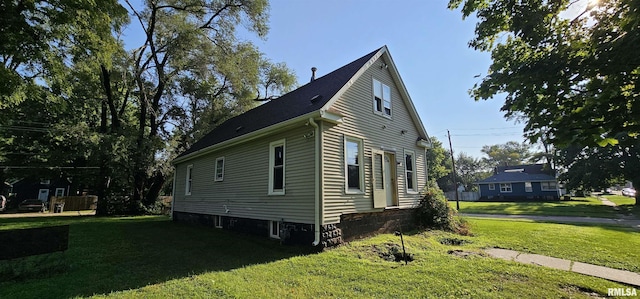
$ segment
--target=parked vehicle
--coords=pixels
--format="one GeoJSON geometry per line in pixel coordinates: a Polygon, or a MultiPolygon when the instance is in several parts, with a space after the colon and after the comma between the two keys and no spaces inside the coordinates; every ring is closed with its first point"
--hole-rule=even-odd
{"type": "Polygon", "coordinates": [[[623,188],[622,191],[622,195],[624,196],[635,197],[636,195],[636,190],[631,188],[623,188]]]}
{"type": "Polygon", "coordinates": [[[43,201],[36,199],[26,199],[28,200],[23,200],[18,206],[18,211],[21,212],[30,212],[28,211],[35,212],[44,212],[45,210],[45,205],[43,201]]]}

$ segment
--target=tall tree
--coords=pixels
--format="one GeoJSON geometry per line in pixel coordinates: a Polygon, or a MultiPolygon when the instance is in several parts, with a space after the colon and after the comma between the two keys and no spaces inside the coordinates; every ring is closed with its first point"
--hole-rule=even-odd
{"type": "MultiPolygon", "coordinates": [[[[565,146],[592,147],[595,152],[597,146],[615,145],[624,140],[623,148],[636,144],[640,133],[640,119],[634,115],[640,115],[640,56],[635,53],[640,53],[640,0],[609,0],[587,5],[586,10],[571,19],[567,17],[569,6],[584,2],[565,0],[556,1],[462,0],[450,0],[449,8],[461,8],[463,17],[474,15],[479,19],[476,29],[476,37],[469,43],[474,49],[491,52],[493,62],[487,75],[470,91],[476,100],[488,99],[499,94],[507,94],[502,110],[506,117],[522,118],[526,123],[525,132],[532,142],[546,135],[548,142],[560,148],[565,146]]],[[[640,180],[632,175],[625,177],[640,186],[640,180]]]]}
{"type": "MultiPolygon", "coordinates": [[[[450,153],[443,146],[441,142],[434,137],[430,137],[432,147],[426,151],[427,171],[429,180],[435,180],[437,181],[446,176],[451,172],[450,153]]],[[[445,186],[442,184],[441,188],[445,186]]]]}
{"type": "Polygon", "coordinates": [[[465,187],[465,190],[470,191],[476,191],[478,187],[474,183],[488,177],[492,175],[491,168],[486,163],[483,159],[473,157],[463,152],[459,153],[455,163],[456,165],[456,172],[458,176],[458,182],[465,187]]]}
{"type": "Polygon", "coordinates": [[[525,143],[519,143],[514,141],[510,141],[504,144],[488,145],[482,146],[481,152],[487,156],[482,159],[489,167],[519,165],[526,163],[528,161],[532,154],[530,150],[531,146],[525,143]]]}

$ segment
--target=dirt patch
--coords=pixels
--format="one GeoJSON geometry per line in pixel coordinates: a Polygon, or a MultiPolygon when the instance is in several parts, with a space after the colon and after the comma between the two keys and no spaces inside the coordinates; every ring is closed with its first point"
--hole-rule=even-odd
{"type": "Polygon", "coordinates": [[[473,256],[482,256],[480,253],[467,251],[459,250],[450,250],[446,252],[451,255],[463,258],[467,258],[473,256]]]}
{"type": "Polygon", "coordinates": [[[472,241],[462,239],[454,238],[441,238],[438,240],[441,244],[446,245],[453,245],[458,246],[472,243],[472,241]]]}
{"type": "Polygon", "coordinates": [[[569,294],[569,295],[580,294],[587,296],[590,298],[607,298],[607,297],[600,294],[596,291],[589,288],[585,288],[580,286],[572,285],[563,285],[559,287],[565,292],[569,294]]]}
{"type": "Polygon", "coordinates": [[[391,243],[386,243],[381,245],[373,245],[372,250],[381,258],[387,261],[396,262],[403,262],[405,261],[410,262],[414,260],[413,254],[407,252],[406,255],[404,254],[401,246],[397,244],[391,243]]]}

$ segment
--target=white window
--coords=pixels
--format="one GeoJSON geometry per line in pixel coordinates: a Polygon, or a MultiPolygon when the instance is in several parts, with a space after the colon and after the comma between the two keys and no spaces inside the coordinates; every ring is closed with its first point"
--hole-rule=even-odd
{"type": "Polygon", "coordinates": [[[491,190],[495,190],[495,184],[488,184],[488,189],[491,190]]]}
{"type": "Polygon", "coordinates": [[[501,183],[500,186],[500,192],[502,192],[507,193],[512,192],[512,187],[511,183],[501,183]]]}
{"type": "Polygon", "coordinates": [[[374,96],[373,103],[374,112],[382,115],[387,117],[391,117],[391,91],[390,87],[386,85],[375,79],[373,79],[373,92],[374,96]]]}
{"type": "Polygon", "coordinates": [[[270,168],[269,177],[269,186],[268,195],[285,195],[285,140],[283,139],[281,140],[270,143],[269,160],[269,170],[270,168]]]}
{"type": "Polygon", "coordinates": [[[188,165],[186,171],[185,193],[185,195],[191,195],[192,187],[192,175],[193,165],[188,165]]]}
{"type": "Polygon", "coordinates": [[[214,227],[217,228],[221,228],[223,227],[222,222],[222,216],[216,215],[215,214],[213,219],[214,221],[214,227]]]}
{"type": "Polygon", "coordinates": [[[544,191],[553,191],[557,190],[557,187],[556,182],[551,181],[549,182],[541,182],[541,190],[544,191]]]}
{"type": "Polygon", "coordinates": [[[224,173],[224,157],[220,157],[216,159],[215,168],[215,181],[223,181],[224,173]]]}
{"type": "Polygon", "coordinates": [[[531,192],[533,191],[532,184],[531,182],[525,182],[525,192],[531,192]]]}
{"type": "Polygon", "coordinates": [[[417,192],[417,181],[415,167],[415,156],[414,152],[410,151],[405,151],[405,171],[406,189],[409,193],[413,192],[417,192]]]}
{"type": "Polygon", "coordinates": [[[61,197],[64,196],[65,190],[64,188],[56,188],[55,192],[55,196],[57,197],[61,197]]]}
{"type": "Polygon", "coordinates": [[[346,193],[359,193],[363,192],[364,179],[363,172],[363,148],[361,139],[345,136],[344,141],[345,172],[345,183],[346,187],[345,189],[346,193]]]}
{"type": "Polygon", "coordinates": [[[280,239],[280,222],[278,221],[270,221],[270,236],[271,238],[280,239]]]}

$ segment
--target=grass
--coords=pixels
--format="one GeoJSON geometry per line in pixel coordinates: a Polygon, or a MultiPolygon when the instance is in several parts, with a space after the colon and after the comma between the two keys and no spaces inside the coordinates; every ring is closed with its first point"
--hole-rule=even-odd
{"type": "Polygon", "coordinates": [[[471,229],[476,237],[478,245],[484,247],[493,247],[509,249],[518,251],[545,255],[635,272],[640,272],[640,250],[640,232],[631,228],[614,226],[580,225],[571,225],[547,223],[541,223],[523,220],[506,220],[471,218],[466,218],[471,225],[471,229]]]}
{"type": "Polygon", "coordinates": [[[299,298],[360,297],[405,298],[420,297],[483,298],[558,297],[588,298],[594,293],[605,296],[608,288],[625,286],[601,279],[563,271],[487,258],[480,252],[483,247],[501,247],[561,257],[565,252],[577,260],[633,269],[638,259],[638,233],[619,228],[561,225],[515,221],[469,219],[476,237],[463,237],[439,231],[430,231],[405,235],[405,245],[416,260],[406,265],[381,258],[391,244],[400,245],[399,237],[387,234],[359,241],[323,253],[311,253],[304,248],[284,246],[265,238],[241,235],[220,230],[172,223],[166,217],[82,218],[61,218],[51,217],[34,219],[0,219],[0,229],[70,223],[70,248],[60,257],[65,268],[63,272],[11,281],[0,281],[0,298],[67,298],[71,297],[144,298],[190,297],[203,298],[299,298]],[[629,242],[629,247],[606,244],[594,251],[593,244],[606,243],[613,240],[629,242]],[[463,239],[467,242],[460,246],[443,245],[444,240],[463,239]],[[456,250],[467,252],[466,256],[456,255],[456,250]],[[588,244],[586,236],[594,241],[588,244]]]}
{"type": "MultiPolygon", "coordinates": [[[[548,216],[572,216],[589,217],[612,218],[617,218],[618,211],[611,207],[603,205],[601,201],[594,197],[574,197],[568,201],[534,202],[460,202],[460,208],[459,212],[464,213],[487,214],[533,215],[548,216]]],[[[450,202],[451,206],[455,207],[455,202],[450,202]]]]}

